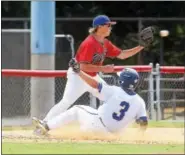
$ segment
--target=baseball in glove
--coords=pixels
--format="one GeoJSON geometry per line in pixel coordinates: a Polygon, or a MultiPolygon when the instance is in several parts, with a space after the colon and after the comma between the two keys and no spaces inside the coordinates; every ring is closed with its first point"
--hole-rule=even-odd
{"type": "Polygon", "coordinates": [[[148,27],[144,29],[139,33],[140,43],[140,45],[144,47],[147,47],[153,42],[154,38],[154,28],[152,27],[148,27]]]}
{"type": "Polygon", "coordinates": [[[75,73],[79,73],[80,71],[80,67],[79,63],[74,59],[76,58],[72,58],[69,62],[69,67],[71,67],[75,73]]]}

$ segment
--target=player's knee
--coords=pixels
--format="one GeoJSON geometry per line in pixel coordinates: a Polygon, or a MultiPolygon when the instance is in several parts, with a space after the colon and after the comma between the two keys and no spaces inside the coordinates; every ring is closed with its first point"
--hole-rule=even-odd
{"type": "Polygon", "coordinates": [[[78,119],[80,111],[79,107],[76,105],[74,105],[74,106],[69,109],[68,109],[73,116],[77,118],[75,119],[78,119]]]}
{"type": "Polygon", "coordinates": [[[78,110],[78,106],[76,105],[75,104],[72,108],[75,110],[73,111],[77,111],[78,110]]]}
{"type": "Polygon", "coordinates": [[[81,114],[84,109],[83,106],[77,105],[75,105],[72,107],[74,112],[77,116],[80,115],[80,112],[81,114]]]}

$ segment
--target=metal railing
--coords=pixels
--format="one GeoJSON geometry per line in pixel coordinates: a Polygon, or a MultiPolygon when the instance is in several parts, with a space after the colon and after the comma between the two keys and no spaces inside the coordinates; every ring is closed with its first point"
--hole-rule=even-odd
{"type": "MultiPolygon", "coordinates": [[[[183,105],[185,100],[184,91],[185,78],[181,78],[185,76],[185,67],[173,67],[167,66],[166,71],[162,70],[163,66],[158,65],[155,67],[151,64],[147,66],[150,70],[144,70],[143,66],[129,66],[137,69],[139,73],[141,78],[138,87],[137,93],[145,100],[148,113],[150,119],[155,120],[163,120],[167,119],[180,120],[184,119],[183,112],[185,105],[183,105]],[[170,113],[165,111],[165,109],[170,109],[170,113]],[[162,84],[163,80],[164,81],[167,82],[162,84]],[[171,81],[169,80],[171,77],[171,81]],[[170,69],[173,68],[173,70],[170,69]],[[180,113],[179,109],[180,107],[180,113]]],[[[24,116],[23,119],[28,118],[30,119],[30,115],[29,111],[30,107],[30,79],[35,76],[42,79],[47,78],[55,77],[56,81],[55,93],[56,103],[61,99],[65,87],[66,75],[66,71],[62,70],[64,71],[30,70],[2,69],[2,91],[3,119],[3,123],[6,124],[12,122],[12,118],[15,122],[15,117],[24,116]],[[24,96],[21,95],[24,91],[24,96]]],[[[91,96],[82,96],[81,99],[76,101],[75,104],[83,104],[92,106],[97,109],[97,104],[99,104],[95,98],[91,96]]],[[[117,75],[109,75],[109,76],[102,74],[101,76],[108,84],[112,84],[117,85],[117,75]]],[[[127,66],[116,66],[115,70],[117,71],[127,66]]],[[[18,120],[17,123],[21,123],[18,120]]]]}
{"type": "MultiPolygon", "coordinates": [[[[145,21],[185,21],[185,18],[173,17],[166,18],[164,17],[109,17],[113,20],[122,21],[140,21],[138,20],[145,21]]],[[[93,19],[93,17],[67,17],[63,18],[56,18],[56,21],[92,21],[93,19]]],[[[2,18],[2,21],[30,21],[30,18],[23,18],[19,17],[21,18],[7,17],[9,18],[2,18]]]]}

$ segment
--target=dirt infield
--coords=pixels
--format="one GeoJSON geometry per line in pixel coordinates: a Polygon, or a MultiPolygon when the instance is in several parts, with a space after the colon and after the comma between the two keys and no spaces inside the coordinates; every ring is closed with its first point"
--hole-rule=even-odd
{"type": "Polygon", "coordinates": [[[114,135],[99,133],[87,133],[81,132],[75,128],[67,127],[69,128],[54,130],[50,132],[49,131],[49,136],[45,137],[39,137],[32,134],[32,131],[29,130],[5,131],[2,132],[2,140],[4,141],[19,142],[50,142],[67,142],[65,141],[72,142],[94,142],[115,143],[146,144],[184,144],[184,128],[148,128],[146,132],[143,134],[140,132],[135,128],[128,128],[124,131],[121,133],[114,135]]]}

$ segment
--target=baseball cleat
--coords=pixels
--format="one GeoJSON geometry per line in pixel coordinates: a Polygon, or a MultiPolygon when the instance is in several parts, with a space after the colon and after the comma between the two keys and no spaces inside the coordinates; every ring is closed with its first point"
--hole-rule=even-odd
{"type": "Polygon", "coordinates": [[[49,129],[45,121],[39,120],[38,118],[34,117],[32,119],[32,124],[36,127],[33,132],[34,135],[39,135],[37,136],[42,135],[46,135],[49,130],[49,129]]]}
{"type": "Polygon", "coordinates": [[[44,124],[45,123],[46,125],[46,121],[40,120],[38,118],[34,117],[32,119],[32,124],[37,127],[38,126],[40,125],[38,124],[44,124]]]}
{"type": "Polygon", "coordinates": [[[33,132],[33,134],[37,136],[41,136],[42,134],[41,129],[37,127],[36,127],[33,132]]]}
{"type": "Polygon", "coordinates": [[[37,127],[40,121],[38,118],[34,117],[32,119],[32,124],[37,127]]]}
{"type": "Polygon", "coordinates": [[[46,122],[41,121],[40,123],[39,121],[38,128],[38,129],[41,135],[47,135],[47,134],[49,130],[49,128],[47,124],[46,123],[46,122]]]}

